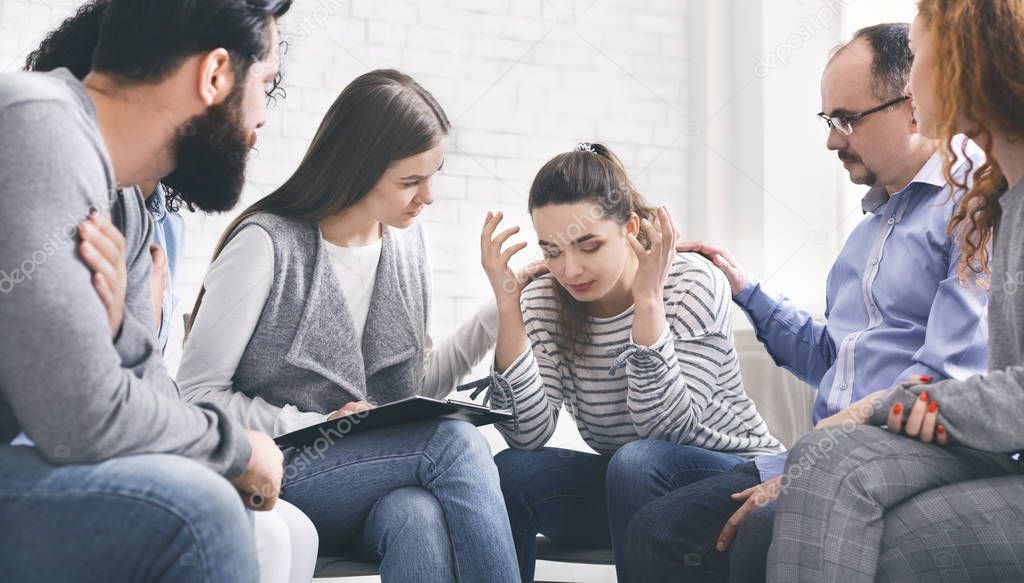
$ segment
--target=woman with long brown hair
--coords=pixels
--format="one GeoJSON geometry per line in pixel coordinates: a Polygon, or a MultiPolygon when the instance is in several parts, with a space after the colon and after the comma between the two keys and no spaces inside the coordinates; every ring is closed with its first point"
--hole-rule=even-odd
{"type": "Polygon", "coordinates": [[[321,551],[380,561],[383,581],[444,581],[511,582],[519,579],[497,474],[485,439],[474,426],[458,420],[429,421],[347,435],[350,420],[341,418],[371,404],[383,404],[414,395],[442,397],[484,356],[494,341],[487,313],[479,314],[436,349],[429,336],[429,275],[424,234],[415,217],[433,201],[431,179],[442,165],[449,122],[437,100],[411,78],[391,69],[364,73],[345,88],[329,110],[296,172],[279,188],[247,209],[232,223],[221,240],[194,309],[178,379],[186,400],[214,402],[240,423],[275,436],[330,419],[339,423],[311,448],[286,450],[282,496],[308,515],[318,530],[321,551]]]}
{"type": "Polygon", "coordinates": [[[833,418],[832,428],[815,432],[793,447],[786,470],[787,482],[777,512],[768,566],[769,579],[780,581],[970,580],[1013,581],[1024,579],[1024,476],[1012,453],[1024,449],[1024,293],[1024,117],[1024,4],[1018,0],[922,0],[911,33],[911,47],[915,55],[909,86],[921,132],[943,140],[947,161],[954,159],[953,136],[963,132],[984,148],[988,161],[979,168],[972,183],[959,183],[965,194],[949,225],[964,250],[959,272],[964,280],[976,280],[991,272],[991,298],[989,304],[989,372],[963,381],[947,380],[933,384],[908,384],[878,392],[833,418]]]}
{"type": "Polygon", "coordinates": [[[618,158],[605,144],[583,144],[546,162],[532,182],[528,206],[549,273],[524,287],[508,267],[509,259],[527,244],[505,245],[518,228],[497,232],[502,215],[488,215],[481,237],[482,260],[499,305],[494,383],[490,396],[495,405],[508,405],[511,396],[517,404],[518,423],[497,426],[511,448],[496,456],[524,583],[533,580],[537,532],[568,546],[614,547],[619,581],[630,580],[620,559],[626,530],[632,516],[650,501],[690,483],[724,472],[758,455],[778,453],[781,448],[744,390],[733,340],[729,285],[721,271],[700,255],[675,251],[676,232],[666,208],[653,209],[636,189],[618,158]],[[563,404],[594,454],[544,447],[553,434],[563,404]]]}

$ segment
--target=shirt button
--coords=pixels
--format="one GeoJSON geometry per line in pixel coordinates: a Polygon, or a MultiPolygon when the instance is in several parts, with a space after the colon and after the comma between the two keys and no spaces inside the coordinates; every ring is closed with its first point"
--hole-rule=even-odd
{"type": "Polygon", "coordinates": [[[876,257],[877,258],[873,258],[871,263],[873,264],[871,265],[877,265],[879,261],[880,260],[876,257]]]}
{"type": "Polygon", "coordinates": [[[846,390],[848,387],[847,383],[844,382],[839,385],[840,390],[846,390]]]}
{"type": "Polygon", "coordinates": [[[894,218],[889,218],[888,220],[888,224],[890,225],[894,225],[896,223],[896,219],[894,218]]]}

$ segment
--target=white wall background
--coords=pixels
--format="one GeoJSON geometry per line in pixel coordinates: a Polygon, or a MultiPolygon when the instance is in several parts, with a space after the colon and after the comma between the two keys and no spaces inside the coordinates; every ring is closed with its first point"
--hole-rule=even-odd
{"type": "MultiPolygon", "coordinates": [[[[297,0],[281,29],[291,45],[284,64],[286,97],[275,106],[250,166],[244,203],[252,202],[282,182],[294,168],[330,103],[350,79],[373,68],[396,67],[414,76],[441,101],[454,124],[443,174],[436,179],[436,203],[421,216],[430,234],[434,277],[433,332],[443,338],[489,294],[478,260],[477,231],[487,210],[499,210],[528,229],[525,207],[530,180],[545,160],[581,141],[605,140],[624,160],[641,190],[655,203],[669,205],[687,237],[706,238],[729,246],[754,274],[810,309],[821,310],[825,275],[846,234],[859,218],[860,187],[850,187],[834,155],[824,150],[825,128],[813,115],[820,109],[818,81],[830,49],[864,24],[913,18],[914,0],[369,0],[297,0]]],[[[81,2],[71,0],[0,0],[0,67],[17,70],[30,50],[81,2]]],[[[214,244],[231,216],[188,215],[188,249],[176,290],[184,310],[190,309],[214,244]]],[[[613,580],[605,569],[572,575],[591,581],[613,580]]],[[[579,443],[571,426],[559,434],[565,443],[579,443]]]]}

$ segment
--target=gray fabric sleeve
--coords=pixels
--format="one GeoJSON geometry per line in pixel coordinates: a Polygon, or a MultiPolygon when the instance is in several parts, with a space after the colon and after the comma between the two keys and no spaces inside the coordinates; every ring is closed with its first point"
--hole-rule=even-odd
{"type": "Polygon", "coordinates": [[[217,409],[186,404],[170,394],[173,384],[161,363],[150,326],[129,314],[114,346],[104,308],[92,286],[90,272],[78,257],[74,228],[100,200],[107,200],[110,184],[95,130],[65,102],[36,100],[6,107],[0,114],[0,226],[0,269],[8,280],[0,300],[0,318],[8,340],[0,354],[0,390],[22,430],[36,443],[39,453],[54,463],[91,463],[129,454],[172,453],[193,459],[230,478],[242,472],[252,454],[246,435],[217,409]]]}
{"type": "Polygon", "coordinates": [[[922,391],[928,390],[929,399],[939,404],[938,423],[944,425],[948,433],[951,443],[985,451],[1008,452],[1024,450],[1024,432],[1020,431],[1021,421],[1024,417],[1024,366],[1013,366],[983,375],[976,375],[963,381],[949,380],[927,385],[904,384],[893,388],[872,414],[870,421],[872,425],[885,425],[890,411],[895,403],[900,402],[907,413],[922,391]]]}

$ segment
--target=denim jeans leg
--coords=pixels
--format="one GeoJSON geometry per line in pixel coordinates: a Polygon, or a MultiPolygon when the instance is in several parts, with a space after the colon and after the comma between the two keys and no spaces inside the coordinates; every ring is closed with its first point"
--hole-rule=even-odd
{"type": "Polygon", "coordinates": [[[317,528],[324,553],[351,553],[359,548],[358,538],[377,502],[394,490],[410,487],[426,490],[436,499],[442,511],[442,517],[420,517],[418,528],[431,528],[435,536],[448,538],[458,580],[464,582],[511,583],[519,580],[515,552],[497,473],[486,440],[477,428],[463,421],[445,420],[422,422],[352,434],[338,433],[320,447],[290,451],[287,457],[282,497],[304,511],[317,528]]]}
{"type": "Polygon", "coordinates": [[[251,517],[230,482],[198,463],[178,456],[157,454],[126,456],[95,464],[58,466],[48,463],[30,447],[0,446],[0,563],[6,581],[74,581],[78,582],[139,581],[166,583],[257,581],[259,576],[251,517]]]}
{"type": "Polygon", "coordinates": [[[730,496],[760,483],[760,476],[754,462],[743,462],[727,472],[701,480],[674,491],[648,504],[635,514],[627,529],[624,558],[632,582],[664,583],[674,581],[725,581],[728,573],[728,555],[715,550],[715,543],[726,521],[741,505],[730,496]]]}
{"type": "Polygon", "coordinates": [[[528,583],[534,580],[536,556],[536,536],[541,533],[558,544],[588,548],[608,547],[611,543],[608,532],[604,482],[609,457],[601,455],[557,448],[543,448],[535,451],[504,450],[495,456],[514,539],[522,581],[528,583]]]}
{"type": "Polygon", "coordinates": [[[623,542],[630,521],[639,510],[652,501],[685,486],[726,472],[744,461],[743,456],[657,440],[638,440],[625,445],[615,452],[610,461],[606,482],[610,528],[619,583],[625,583],[630,580],[624,558],[623,542]]]}
{"type": "Polygon", "coordinates": [[[382,580],[392,583],[419,583],[425,581],[440,583],[456,583],[457,579],[454,563],[451,542],[445,529],[434,528],[436,524],[445,522],[443,511],[440,504],[433,494],[420,487],[405,487],[394,490],[383,497],[375,504],[366,521],[359,540],[363,555],[374,561],[380,562],[382,580]]]}
{"type": "Polygon", "coordinates": [[[775,508],[774,502],[752,512],[741,525],[729,550],[729,583],[764,583],[767,578],[767,557],[772,539],[775,508]]]}

